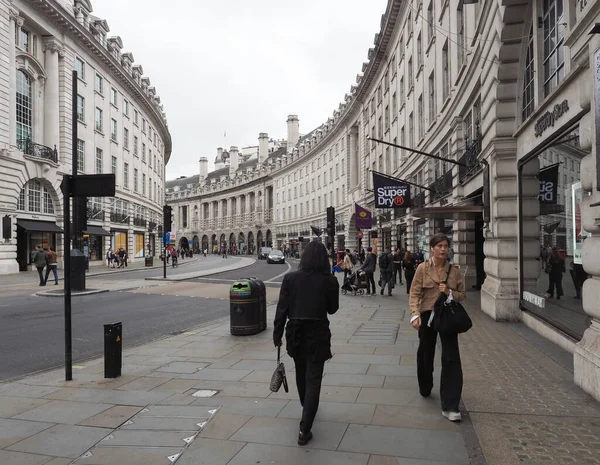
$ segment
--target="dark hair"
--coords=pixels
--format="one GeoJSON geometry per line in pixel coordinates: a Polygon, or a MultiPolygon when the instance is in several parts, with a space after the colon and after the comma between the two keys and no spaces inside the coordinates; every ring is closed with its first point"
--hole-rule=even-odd
{"type": "Polygon", "coordinates": [[[409,261],[413,259],[413,256],[411,252],[410,251],[406,251],[405,256],[404,254],[404,259],[405,261],[409,261]]]}
{"type": "Polygon", "coordinates": [[[445,234],[441,233],[437,233],[430,237],[430,239],[429,244],[432,249],[434,247],[438,244],[444,241],[448,243],[449,246],[450,242],[448,238],[445,234]]]}
{"type": "Polygon", "coordinates": [[[371,252],[372,251],[372,247],[367,247],[367,252],[371,252]]]}
{"type": "Polygon", "coordinates": [[[308,272],[317,272],[330,273],[331,271],[327,250],[323,244],[316,241],[311,241],[304,249],[298,268],[300,270],[308,272]]]}

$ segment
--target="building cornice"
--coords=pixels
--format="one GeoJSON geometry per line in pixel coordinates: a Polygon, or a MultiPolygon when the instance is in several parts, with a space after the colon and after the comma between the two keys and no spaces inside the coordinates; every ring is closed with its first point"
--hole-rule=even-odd
{"type": "Polygon", "coordinates": [[[154,98],[145,94],[140,86],[125,72],[123,68],[109,52],[100,45],[89,31],[85,28],[55,0],[23,0],[37,10],[44,14],[50,20],[84,47],[112,72],[139,102],[143,102],[149,116],[153,118],[155,126],[160,129],[160,133],[164,144],[164,164],[168,163],[172,149],[172,140],[167,126],[160,111],[156,106],[154,98]]]}

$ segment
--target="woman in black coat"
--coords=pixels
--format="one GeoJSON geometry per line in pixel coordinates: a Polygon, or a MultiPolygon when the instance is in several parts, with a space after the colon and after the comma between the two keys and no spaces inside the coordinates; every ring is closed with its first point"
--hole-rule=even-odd
{"type": "Polygon", "coordinates": [[[562,285],[562,276],[565,271],[565,262],[562,258],[557,249],[553,248],[547,264],[547,271],[549,275],[549,287],[547,291],[547,294],[550,298],[553,297],[555,285],[556,287],[557,301],[564,295],[562,285]]]}
{"type": "Polygon", "coordinates": [[[416,263],[414,258],[411,252],[406,251],[402,262],[402,266],[405,270],[405,274],[406,286],[407,294],[410,294],[410,290],[413,278],[415,274],[416,268],[416,263]]]}
{"type": "Polygon", "coordinates": [[[273,337],[275,346],[281,346],[285,326],[286,351],[294,360],[296,371],[296,383],[300,402],[303,407],[298,443],[305,446],[312,438],[311,428],[318,408],[324,365],[325,361],[331,358],[331,334],[327,315],[336,313],[339,306],[339,285],[337,279],[332,275],[327,252],[323,244],[313,241],[305,249],[300,260],[298,270],[284,275],[275,317],[273,337]]]}

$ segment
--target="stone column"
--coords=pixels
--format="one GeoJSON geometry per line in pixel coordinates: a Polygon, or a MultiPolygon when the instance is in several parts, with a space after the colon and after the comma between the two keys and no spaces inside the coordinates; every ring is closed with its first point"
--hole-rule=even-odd
{"type": "Polygon", "coordinates": [[[17,143],[16,136],[16,68],[15,64],[16,58],[16,45],[15,40],[17,27],[21,27],[24,21],[22,17],[19,16],[19,12],[11,6],[9,9],[10,20],[9,49],[9,100],[9,135],[8,142],[11,147],[15,147],[17,143]]]}
{"type": "Polygon", "coordinates": [[[48,147],[53,148],[59,145],[60,130],[59,107],[59,58],[63,58],[63,48],[53,37],[44,42],[45,59],[44,64],[46,75],[46,81],[44,87],[44,133],[43,144],[48,147]]]}
{"type": "MultiPolygon", "coordinates": [[[[584,198],[581,215],[583,229],[593,234],[583,242],[583,267],[590,276],[584,283],[582,291],[583,310],[591,317],[591,323],[584,333],[582,340],[576,345],[574,355],[574,382],[600,402],[600,307],[598,303],[600,299],[600,221],[596,218],[600,217],[599,207],[590,207],[600,201],[600,193],[597,189],[596,174],[598,159],[598,153],[600,140],[596,139],[595,151],[592,147],[593,131],[580,131],[580,145],[583,150],[590,150],[591,153],[584,158],[581,163],[581,176],[582,190],[591,194],[584,198]]],[[[580,121],[580,128],[594,127],[593,114],[589,113],[580,121]]],[[[597,92],[595,105],[596,119],[600,116],[600,96],[597,92]]],[[[595,52],[593,70],[600,64],[600,52],[595,52]]],[[[600,128],[596,127],[596,134],[599,134],[600,128]]],[[[600,76],[595,76],[595,80],[600,80],[600,76]]],[[[600,123],[596,120],[596,126],[600,123]]]]}
{"type": "Polygon", "coordinates": [[[538,199],[540,184],[538,177],[539,171],[539,159],[535,158],[523,166],[520,177],[521,205],[522,234],[519,241],[522,243],[523,255],[519,260],[521,264],[523,277],[522,290],[537,294],[537,283],[542,271],[542,266],[540,260],[538,260],[540,253],[540,226],[536,218],[540,213],[540,204],[538,199]]]}
{"type": "Polygon", "coordinates": [[[455,253],[454,260],[454,264],[459,265],[467,292],[476,284],[477,277],[476,268],[475,243],[475,220],[455,220],[453,226],[453,246],[455,253]]]}
{"type": "Polygon", "coordinates": [[[349,133],[348,142],[348,152],[349,174],[349,190],[359,185],[359,168],[358,145],[358,126],[352,126],[349,133]]]}

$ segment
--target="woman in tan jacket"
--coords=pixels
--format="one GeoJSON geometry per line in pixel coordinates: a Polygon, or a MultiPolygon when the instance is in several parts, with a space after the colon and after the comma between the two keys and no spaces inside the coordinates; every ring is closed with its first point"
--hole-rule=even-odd
{"type": "MultiPolygon", "coordinates": [[[[409,302],[411,317],[411,324],[419,333],[419,345],[417,353],[417,370],[420,395],[427,398],[431,393],[433,386],[433,375],[435,348],[438,333],[429,324],[430,316],[441,291],[458,302],[465,299],[466,295],[460,271],[448,263],[447,256],[449,249],[449,240],[444,234],[438,233],[430,238],[431,258],[418,266],[411,286],[409,302]]],[[[451,421],[460,421],[459,404],[462,390],[463,380],[458,341],[458,334],[440,333],[440,337],[442,349],[442,364],[440,393],[442,408],[442,414],[451,421]]]]}

